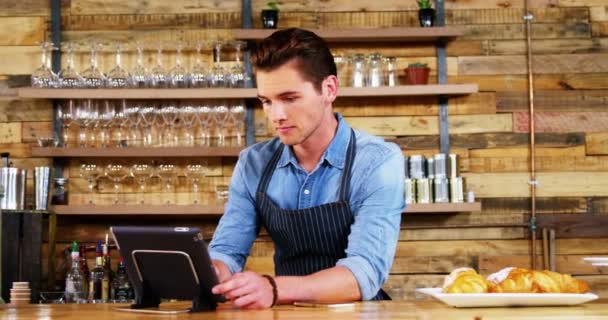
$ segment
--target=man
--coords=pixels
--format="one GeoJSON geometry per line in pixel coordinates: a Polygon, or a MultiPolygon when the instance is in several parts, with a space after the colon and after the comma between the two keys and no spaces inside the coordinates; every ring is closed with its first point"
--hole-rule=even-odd
{"type": "Polygon", "coordinates": [[[394,257],[399,231],[401,213],[405,207],[403,192],[403,157],[399,148],[380,139],[350,128],[341,116],[331,110],[338,91],[335,63],[326,43],[314,33],[299,29],[287,29],[274,33],[260,43],[252,58],[256,71],[258,95],[266,115],[276,130],[278,138],[249,147],[241,153],[233,174],[225,212],[210,244],[210,253],[221,283],[213,288],[214,293],[223,295],[237,306],[244,308],[262,308],[295,301],[336,302],[389,299],[381,288],[387,277],[394,257]],[[275,245],[275,278],[250,272],[241,272],[253,242],[262,226],[267,230],[275,245]]]}

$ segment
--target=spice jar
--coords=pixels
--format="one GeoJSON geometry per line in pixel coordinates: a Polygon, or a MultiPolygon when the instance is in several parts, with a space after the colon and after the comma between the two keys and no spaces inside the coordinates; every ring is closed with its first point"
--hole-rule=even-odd
{"type": "Polygon", "coordinates": [[[66,178],[55,178],[54,181],[54,187],[51,202],[54,205],[67,205],[68,203],[68,179],[66,178]]]}

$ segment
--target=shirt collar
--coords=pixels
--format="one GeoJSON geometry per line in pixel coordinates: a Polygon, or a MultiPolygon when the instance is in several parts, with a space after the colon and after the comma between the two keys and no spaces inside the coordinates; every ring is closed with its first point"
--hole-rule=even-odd
{"type": "MultiPolygon", "coordinates": [[[[337,168],[343,169],[347,150],[350,138],[350,133],[351,129],[340,113],[333,113],[338,121],[338,127],[335,135],[330,144],[324,153],[321,161],[326,161],[331,165],[337,168]]],[[[299,166],[298,162],[293,152],[291,147],[285,147],[277,164],[277,167],[283,167],[291,164],[297,167],[299,166]]]]}

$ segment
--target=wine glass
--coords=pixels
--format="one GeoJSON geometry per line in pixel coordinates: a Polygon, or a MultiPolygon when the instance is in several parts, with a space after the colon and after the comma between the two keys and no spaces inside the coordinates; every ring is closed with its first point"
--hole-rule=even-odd
{"type": "Polygon", "coordinates": [[[168,84],[167,81],[167,73],[162,64],[162,43],[157,44],[156,66],[151,70],[150,81],[150,86],[156,88],[166,88],[168,84]]]}
{"type": "Polygon", "coordinates": [[[139,114],[141,107],[142,109],[143,102],[135,101],[136,102],[129,101],[127,105],[126,115],[127,119],[126,121],[127,129],[127,140],[129,141],[129,145],[135,145],[139,146],[142,145],[142,137],[140,129],[139,131],[139,126],[141,122],[141,118],[139,114]]]}
{"type": "Polygon", "coordinates": [[[176,51],[175,64],[173,68],[169,72],[169,81],[170,87],[175,88],[186,88],[188,85],[188,75],[186,69],[182,65],[182,56],[183,42],[176,42],[176,51]]]}
{"type": "Polygon", "coordinates": [[[152,130],[155,122],[156,116],[156,105],[152,104],[148,104],[141,107],[139,111],[140,122],[143,130],[142,143],[143,146],[153,146],[155,142],[154,136],[152,130]]]}
{"type": "Polygon", "coordinates": [[[232,88],[245,88],[245,69],[241,62],[241,50],[245,44],[243,41],[235,41],[231,44],[233,44],[235,51],[235,63],[230,71],[230,79],[229,83],[232,88]]]}
{"type": "Polygon", "coordinates": [[[99,140],[101,148],[105,148],[110,146],[110,128],[114,119],[115,115],[115,108],[113,102],[110,100],[102,100],[98,105],[98,123],[100,130],[99,140]]]}
{"type": "Polygon", "coordinates": [[[81,86],[87,88],[99,88],[103,86],[106,80],[104,74],[100,71],[98,67],[97,54],[98,50],[100,50],[102,46],[101,44],[93,41],[90,45],[91,52],[90,55],[90,65],[88,68],[81,72],[83,82],[81,86]]]}
{"type": "Polygon", "coordinates": [[[245,108],[243,100],[237,100],[229,109],[230,116],[234,126],[236,138],[236,146],[242,146],[246,144],[243,138],[243,130],[245,126],[245,108]]]}
{"type": "Polygon", "coordinates": [[[214,44],[215,58],[215,62],[211,74],[211,81],[210,86],[215,88],[226,87],[226,78],[225,71],[221,64],[220,55],[221,57],[222,41],[215,41],[214,44]]]}
{"type": "Polygon", "coordinates": [[[116,48],[115,57],[116,66],[111,70],[109,72],[107,76],[107,86],[111,88],[122,88],[127,87],[130,76],[128,72],[122,67],[122,59],[121,52],[124,45],[118,41],[115,45],[116,48]]]}
{"type": "Polygon", "coordinates": [[[196,110],[192,103],[187,103],[180,108],[179,113],[180,123],[182,123],[184,131],[184,137],[183,144],[189,146],[194,146],[194,139],[193,126],[196,119],[197,119],[196,110]]]}
{"type": "Polygon", "coordinates": [[[221,147],[226,146],[226,126],[230,117],[230,113],[228,107],[227,108],[223,102],[213,108],[213,113],[214,117],[217,127],[217,146],[221,147]]]}
{"type": "Polygon", "coordinates": [[[140,204],[144,204],[145,194],[145,190],[148,179],[152,176],[153,172],[153,168],[151,165],[144,163],[140,163],[138,164],[134,164],[131,168],[131,176],[136,180],[134,181],[138,184],[141,195],[140,204]]]}
{"type": "Polygon", "coordinates": [[[191,163],[185,166],[184,174],[187,180],[189,180],[192,186],[192,190],[194,198],[193,204],[199,204],[199,185],[201,180],[205,177],[207,164],[205,161],[203,161],[196,163],[191,163]]]}
{"type": "Polygon", "coordinates": [[[121,163],[111,163],[107,165],[105,173],[110,179],[113,183],[115,198],[114,203],[117,204],[119,203],[119,194],[121,183],[121,181],[127,177],[129,173],[129,171],[127,167],[121,163]]]}
{"type": "Polygon", "coordinates": [[[76,88],[80,87],[83,81],[82,77],[76,70],[74,66],[74,60],[75,42],[68,42],[64,45],[67,51],[67,60],[66,67],[60,71],[58,76],[59,80],[59,86],[63,88],[76,88]]]}
{"type": "Polygon", "coordinates": [[[197,138],[200,142],[200,145],[207,146],[211,146],[211,123],[213,120],[213,109],[209,106],[205,104],[203,100],[201,100],[201,104],[196,107],[196,111],[197,119],[199,124],[199,128],[197,138]]]}
{"type": "Polygon", "coordinates": [[[134,88],[144,88],[148,86],[150,81],[148,71],[144,65],[144,46],[142,41],[136,42],[137,58],[136,66],[131,70],[129,85],[134,88]]]}
{"type": "Polygon", "coordinates": [[[165,146],[177,146],[179,141],[178,137],[175,133],[175,127],[176,123],[179,113],[179,109],[176,102],[172,101],[168,101],[161,108],[160,112],[162,119],[162,125],[164,129],[163,137],[165,146]]]}
{"type": "Polygon", "coordinates": [[[62,128],[62,139],[61,143],[63,147],[68,147],[69,133],[69,129],[71,125],[75,120],[76,114],[76,109],[75,100],[70,99],[64,101],[60,106],[58,110],[58,117],[61,122],[62,128]]]}
{"type": "Polygon", "coordinates": [[[114,119],[112,123],[114,128],[113,133],[113,139],[115,147],[124,147],[128,146],[128,141],[127,136],[124,131],[124,129],[128,121],[128,117],[127,113],[128,111],[127,104],[127,100],[123,99],[116,102],[115,106],[114,119]]]}
{"type": "Polygon", "coordinates": [[[53,87],[56,80],[56,76],[53,72],[50,67],[50,51],[53,50],[53,44],[49,42],[37,42],[41,50],[41,63],[40,67],[33,71],[31,78],[31,86],[39,88],[46,88],[53,87]]]}
{"type": "Polygon", "coordinates": [[[76,112],[79,126],[80,127],[79,134],[79,143],[80,147],[94,147],[96,142],[95,136],[92,132],[96,123],[98,116],[98,111],[95,105],[95,101],[91,99],[87,99],[85,100],[81,100],[77,106],[76,112]]]}
{"type": "MultiPolygon", "coordinates": [[[[172,189],[175,185],[177,176],[177,167],[172,164],[162,164],[158,166],[157,172],[161,179],[164,183],[164,190],[168,193],[172,193],[172,189]]],[[[166,204],[170,204],[171,202],[167,194],[166,204]]]]}
{"type": "Polygon", "coordinates": [[[201,51],[205,45],[205,42],[200,41],[196,43],[196,57],[195,64],[192,69],[190,75],[189,81],[190,83],[190,87],[199,88],[208,87],[209,83],[207,71],[202,64],[201,51]]]}
{"type": "Polygon", "coordinates": [[[101,169],[95,164],[85,164],[87,163],[81,165],[79,169],[79,173],[80,177],[87,180],[89,192],[91,193],[91,197],[89,197],[89,204],[93,204],[92,194],[93,194],[97,179],[98,179],[101,173],[101,169]]]}

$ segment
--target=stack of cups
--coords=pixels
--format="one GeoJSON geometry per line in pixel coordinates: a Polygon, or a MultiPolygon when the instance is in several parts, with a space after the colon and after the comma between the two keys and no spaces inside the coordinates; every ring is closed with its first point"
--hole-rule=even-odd
{"type": "Polygon", "coordinates": [[[51,176],[51,172],[50,167],[42,166],[44,167],[35,167],[34,173],[35,201],[35,210],[47,210],[48,208],[50,197],[51,176]]]}
{"type": "Polygon", "coordinates": [[[13,306],[21,306],[30,304],[31,298],[31,290],[28,282],[13,282],[13,287],[10,291],[10,304],[13,306]]]}

